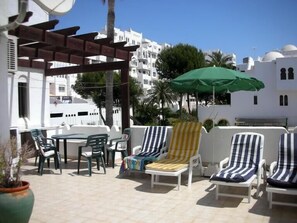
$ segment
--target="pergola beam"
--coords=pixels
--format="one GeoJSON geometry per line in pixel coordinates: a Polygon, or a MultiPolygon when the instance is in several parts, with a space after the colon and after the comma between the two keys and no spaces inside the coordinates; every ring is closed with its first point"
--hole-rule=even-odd
{"type": "MultiPolygon", "coordinates": [[[[9,31],[9,35],[13,35],[18,37],[18,66],[23,67],[42,69],[45,76],[63,75],[81,73],[112,70],[121,70],[121,75],[122,129],[126,128],[130,126],[129,101],[129,62],[132,56],[131,52],[136,50],[140,46],[124,46],[128,43],[122,42],[112,43],[112,38],[95,39],[99,33],[95,32],[77,35],[76,34],[80,27],[76,26],[58,30],[53,30],[58,23],[58,20],[54,20],[29,26],[19,25],[17,29],[9,31]],[[116,60],[112,62],[90,64],[92,56],[104,56],[113,58],[116,60]],[[55,61],[68,63],[72,65],[56,68],[50,68],[55,61]]],[[[28,12],[25,21],[27,21],[33,12],[28,12]]],[[[17,17],[9,17],[11,22],[17,17]]]]}
{"type": "Polygon", "coordinates": [[[128,63],[128,68],[129,70],[129,62],[127,63],[126,61],[118,61],[116,62],[110,62],[95,64],[90,64],[74,66],[64,67],[58,68],[54,68],[45,70],[45,76],[51,76],[68,74],[83,73],[91,72],[96,71],[118,70],[125,69],[128,63]]]}
{"type": "MultiPolygon", "coordinates": [[[[59,33],[49,32],[37,28],[20,25],[17,29],[16,34],[19,38],[36,42],[47,44],[51,46],[65,48],[65,50],[72,50],[75,52],[87,53],[87,56],[103,55],[104,56],[111,57],[124,60],[130,60],[130,48],[125,49],[125,47],[121,47],[121,50],[111,44],[103,45],[105,44],[97,44],[101,41],[88,41],[81,39],[73,37],[68,37],[59,33]],[[97,50],[95,53],[94,49],[95,43],[97,46],[97,50]],[[88,54],[88,52],[91,48],[92,54],[88,54]]],[[[106,41],[106,39],[103,40],[106,41]]],[[[77,53],[72,53],[75,54],[77,53]]]]}

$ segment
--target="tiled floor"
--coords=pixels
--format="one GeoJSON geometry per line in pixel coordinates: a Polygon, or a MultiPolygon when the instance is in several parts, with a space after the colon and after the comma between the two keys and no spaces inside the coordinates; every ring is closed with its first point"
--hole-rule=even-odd
{"type": "MultiPolygon", "coordinates": [[[[280,206],[275,206],[271,209],[268,208],[267,195],[262,193],[259,199],[252,198],[251,203],[247,203],[247,200],[235,198],[221,198],[215,201],[215,193],[213,185],[209,182],[207,178],[199,177],[194,177],[191,191],[186,186],[187,176],[183,176],[181,190],[177,192],[176,188],[164,186],[156,186],[152,190],[150,187],[150,176],[143,174],[137,174],[127,175],[119,177],[118,173],[119,169],[119,165],[114,168],[108,167],[106,176],[103,174],[103,170],[97,171],[94,163],[93,174],[90,178],[87,171],[87,164],[83,163],[80,176],[76,174],[76,161],[69,160],[67,165],[63,164],[63,172],[61,176],[59,171],[53,168],[44,170],[43,176],[37,175],[37,169],[33,164],[33,158],[25,167],[23,179],[29,181],[35,197],[35,203],[30,223],[39,223],[43,222],[64,223],[68,222],[75,223],[85,222],[89,223],[102,222],[119,222],[123,223],[140,222],[162,222],[179,223],[202,222],[206,223],[219,222],[250,222],[254,223],[259,222],[268,222],[272,223],[281,222],[297,222],[297,208],[280,206]]],[[[253,188],[252,195],[257,191],[253,188]]]]}

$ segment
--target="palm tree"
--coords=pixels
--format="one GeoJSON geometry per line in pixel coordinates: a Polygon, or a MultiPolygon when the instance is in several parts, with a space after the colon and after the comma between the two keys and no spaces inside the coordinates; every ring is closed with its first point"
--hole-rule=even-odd
{"type": "Polygon", "coordinates": [[[221,51],[217,50],[219,51],[215,51],[210,54],[206,55],[210,58],[208,59],[206,59],[207,64],[211,66],[223,67],[227,68],[232,69],[234,68],[233,59],[232,61],[233,57],[230,55],[224,55],[221,51]]]}
{"type": "MultiPolygon", "coordinates": [[[[106,115],[106,123],[110,128],[113,124],[113,71],[107,71],[106,78],[106,97],[105,101],[106,115]]],[[[107,38],[111,38],[112,42],[114,41],[114,36],[115,16],[115,0],[101,0],[104,5],[107,1],[108,3],[107,25],[107,38]]],[[[107,62],[113,62],[113,58],[107,57],[107,62]]]]}
{"type": "Polygon", "coordinates": [[[164,80],[160,80],[158,81],[154,81],[154,85],[151,90],[147,95],[146,101],[150,104],[153,105],[157,104],[158,106],[161,105],[161,111],[162,119],[164,122],[165,118],[165,105],[166,103],[169,107],[170,104],[173,105],[173,102],[177,100],[176,94],[173,92],[169,86],[169,82],[164,80]]]}

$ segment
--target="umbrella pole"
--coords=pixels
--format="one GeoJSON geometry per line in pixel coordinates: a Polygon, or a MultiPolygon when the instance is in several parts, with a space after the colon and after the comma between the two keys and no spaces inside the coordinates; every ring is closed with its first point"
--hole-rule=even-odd
{"type": "MultiPolygon", "coordinates": [[[[212,165],[214,165],[214,142],[212,139],[213,144],[212,142],[212,165]]],[[[213,101],[214,111],[215,109],[215,86],[213,86],[213,101]]],[[[213,117],[212,124],[212,129],[214,129],[214,121],[215,117],[213,117]]]]}
{"type": "Polygon", "coordinates": [[[198,110],[198,92],[195,93],[196,103],[196,111],[197,119],[199,122],[199,118],[198,113],[199,115],[198,110]]]}
{"type": "MultiPolygon", "coordinates": [[[[207,168],[206,169],[204,173],[204,176],[211,176],[211,175],[216,173],[220,170],[219,169],[218,165],[214,163],[214,143],[213,136],[214,138],[214,134],[213,132],[211,133],[212,141],[212,159],[211,163],[209,163],[207,168]]],[[[213,112],[215,109],[215,86],[213,86],[213,112]]],[[[212,125],[212,131],[214,131],[213,128],[214,130],[214,119],[215,119],[217,115],[215,115],[214,117],[213,115],[212,122],[213,120],[212,125]]]]}
{"type": "Polygon", "coordinates": [[[180,111],[179,114],[180,112],[180,118],[182,118],[182,105],[183,95],[184,94],[180,93],[179,107],[180,111]]]}

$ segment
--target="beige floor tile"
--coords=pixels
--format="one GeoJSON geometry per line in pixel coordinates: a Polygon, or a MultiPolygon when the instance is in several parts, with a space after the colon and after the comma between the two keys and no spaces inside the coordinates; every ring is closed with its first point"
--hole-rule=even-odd
{"type": "MultiPolygon", "coordinates": [[[[118,177],[119,165],[114,168],[108,167],[106,176],[94,168],[92,176],[89,177],[87,171],[83,170],[79,176],[76,172],[76,161],[71,159],[67,165],[62,164],[63,172],[61,176],[58,171],[51,169],[46,169],[42,177],[37,174],[37,168],[33,165],[34,159],[31,159],[25,167],[23,179],[29,181],[33,192],[35,196],[35,203],[30,223],[66,223],[97,222],[146,223],[155,222],[162,223],[173,222],[184,223],[209,222],[213,223],[224,222],[255,222],[268,223],[285,222],[287,223],[296,222],[297,216],[297,208],[291,207],[273,207],[273,209],[268,208],[267,196],[265,192],[259,199],[252,198],[251,203],[241,199],[222,197],[215,201],[215,195],[214,186],[210,183],[208,178],[194,176],[191,190],[187,186],[187,176],[183,176],[181,190],[177,192],[176,188],[158,185],[153,188],[150,187],[150,176],[138,173],[118,177]]],[[[161,178],[168,182],[175,182],[176,179],[161,178]]],[[[86,162],[81,167],[86,168],[86,162]]],[[[256,193],[254,188],[251,193],[256,193]]]]}

